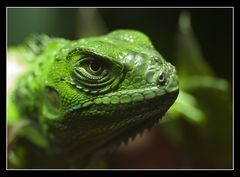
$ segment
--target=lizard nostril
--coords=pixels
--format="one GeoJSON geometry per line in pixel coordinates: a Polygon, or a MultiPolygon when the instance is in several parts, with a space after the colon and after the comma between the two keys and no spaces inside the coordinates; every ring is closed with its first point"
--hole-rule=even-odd
{"type": "Polygon", "coordinates": [[[164,85],[165,83],[165,74],[162,72],[161,71],[158,77],[158,81],[159,85],[164,85]]]}

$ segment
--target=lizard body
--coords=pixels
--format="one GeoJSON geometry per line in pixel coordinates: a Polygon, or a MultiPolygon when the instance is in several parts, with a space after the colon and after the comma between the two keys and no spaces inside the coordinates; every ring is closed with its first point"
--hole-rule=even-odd
{"type": "Polygon", "coordinates": [[[101,156],[124,141],[158,122],[174,102],[178,94],[178,80],[174,66],[169,63],[156,51],[148,37],[139,31],[131,30],[117,30],[103,36],[86,38],[73,41],[57,38],[50,38],[44,35],[28,41],[24,47],[18,47],[18,53],[22,53],[22,58],[28,59],[31,64],[27,73],[18,80],[15,90],[10,94],[8,106],[8,125],[13,125],[26,122],[11,143],[8,156],[9,168],[103,168],[101,156]]]}

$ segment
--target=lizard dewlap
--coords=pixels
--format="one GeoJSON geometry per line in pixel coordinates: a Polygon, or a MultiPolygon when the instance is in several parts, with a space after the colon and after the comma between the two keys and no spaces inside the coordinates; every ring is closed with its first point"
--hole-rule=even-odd
{"type": "Polygon", "coordinates": [[[103,36],[85,38],[73,41],[59,38],[51,38],[45,35],[34,35],[27,39],[23,45],[11,48],[12,52],[21,60],[28,64],[27,72],[19,78],[13,90],[8,95],[8,124],[9,134],[12,138],[8,146],[8,168],[105,168],[102,157],[107,152],[145,129],[151,127],[160,120],[177,98],[178,92],[178,79],[175,68],[158,53],[147,36],[139,31],[131,30],[117,30],[103,36]]]}

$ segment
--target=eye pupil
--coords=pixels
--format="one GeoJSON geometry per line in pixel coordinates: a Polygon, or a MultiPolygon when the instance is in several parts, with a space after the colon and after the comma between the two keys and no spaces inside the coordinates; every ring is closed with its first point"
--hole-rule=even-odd
{"type": "Polygon", "coordinates": [[[100,70],[101,68],[101,67],[100,63],[96,62],[91,62],[89,66],[92,71],[96,72],[100,70]]]}

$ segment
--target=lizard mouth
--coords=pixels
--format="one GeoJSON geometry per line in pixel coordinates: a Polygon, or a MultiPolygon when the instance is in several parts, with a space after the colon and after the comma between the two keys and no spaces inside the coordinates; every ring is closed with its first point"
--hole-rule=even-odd
{"type": "Polygon", "coordinates": [[[156,109],[163,110],[170,107],[175,100],[178,94],[178,88],[169,91],[165,89],[161,89],[157,87],[150,87],[152,88],[139,89],[119,91],[108,94],[103,95],[99,95],[95,97],[90,100],[80,101],[83,103],[80,105],[75,105],[70,109],[65,112],[67,113],[74,112],[78,112],[79,116],[89,116],[93,117],[98,116],[106,116],[115,114],[123,116],[128,116],[130,113],[135,115],[139,113],[145,112],[150,109],[151,110],[156,109]]]}
{"type": "MultiPolygon", "coordinates": [[[[174,102],[178,95],[178,89],[171,92],[167,92],[164,90],[157,89],[153,88],[154,89],[147,89],[140,92],[135,90],[134,90],[129,94],[130,90],[127,95],[122,94],[120,98],[125,98],[119,101],[118,99],[118,104],[111,100],[111,103],[107,104],[106,103],[106,98],[110,98],[108,97],[103,97],[100,104],[93,105],[89,110],[99,111],[100,116],[101,112],[105,112],[101,114],[105,116],[110,115],[116,117],[116,118],[121,117],[138,116],[136,115],[142,116],[146,113],[153,112],[163,112],[169,108],[174,102]]],[[[116,98],[115,94],[114,96],[109,97],[112,99],[116,98]]]]}

